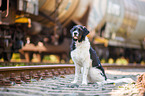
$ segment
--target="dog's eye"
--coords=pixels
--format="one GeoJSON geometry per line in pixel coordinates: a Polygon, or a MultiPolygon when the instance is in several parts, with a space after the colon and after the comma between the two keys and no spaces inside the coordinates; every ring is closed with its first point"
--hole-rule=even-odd
{"type": "Polygon", "coordinates": [[[75,28],[73,31],[75,31],[77,29],[75,28]]]}

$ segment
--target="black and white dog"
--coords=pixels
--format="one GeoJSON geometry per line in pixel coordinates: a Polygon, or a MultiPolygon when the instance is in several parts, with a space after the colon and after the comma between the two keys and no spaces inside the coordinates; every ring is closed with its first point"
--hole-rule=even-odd
{"type": "Polygon", "coordinates": [[[83,67],[83,71],[82,74],[83,72],[82,84],[87,85],[89,81],[90,82],[93,83],[97,82],[101,82],[107,80],[107,78],[104,71],[103,67],[101,65],[99,58],[96,53],[94,49],[90,46],[90,43],[86,35],[90,32],[85,28],[86,27],[79,25],[74,26],[71,30],[70,30],[73,40],[72,39],[71,50],[71,57],[74,62],[75,66],[75,77],[73,82],[71,83],[76,83],[78,82],[78,78],[80,73],[81,67],[83,67]]]}

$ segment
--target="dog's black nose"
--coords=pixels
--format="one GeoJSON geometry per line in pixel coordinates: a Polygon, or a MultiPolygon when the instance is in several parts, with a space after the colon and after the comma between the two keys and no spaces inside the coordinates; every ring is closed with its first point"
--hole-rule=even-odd
{"type": "Polygon", "coordinates": [[[76,33],[75,31],[74,35],[78,34],[76,33]]]}
{"type": "Polygon", "coordinates": [[[77,36],[77,32],[74,32],[74,36],[77,36]]]}

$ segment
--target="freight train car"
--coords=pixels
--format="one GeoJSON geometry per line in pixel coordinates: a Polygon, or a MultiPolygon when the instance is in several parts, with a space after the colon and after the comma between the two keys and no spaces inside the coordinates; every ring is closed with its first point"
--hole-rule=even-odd
{"type": "Polygon", "coordinates": [[[72,42],[66,38],[70,36],[68,26],[71,27],[71,21],[72,19],[77,20],[79,20],[85,15],[89,5],[89,0],[38,0],[0,0],[0,58],[3,57],[5,61],[10,61],[13,52],[19,52],[19,49],[23,48],[23,46],[27,43],[31,43],[35,46],[31,48],[26,48],[26,50],[28,49],[28,51],[26,55],[32,55],[30,51],[32,50],[36,51],[40,54],[39,46],[38,50],[33,50],[37,48],[36,47],[35,45],[40,44],[44,44],[45,46],[44,47],[46,48],[41,48],[44,52],[57,54],[62,53],[67,54],[68,56],[69,50],[69,42],[72,42]],[[63,48],[65,43],[66,48],[63,48]]]}
{"type": "MultiPolygon", "coordinates": [[[[139,62],[143,57],[142,55],[139,57],[140,54],[135,54],[142,50],[143,54],[145,45],[143,41],[144,41],[145,34],[143,25],[145,24],[144,17],[144,1],[136,0],[77,0],[0,0],[0,58],[3,57],[5,61],[10,61],[13,52],[19,52],[22,48],[21,53],[25,52],[29,54],[24,54],[31,57],[34,52],[38,54],[45,55],[42,53],[53,54],[57,54],[61,57],[69,57],[69,45],[71,41],[69,30],[75,25],[78,24],[85,25],[92,32],[89,36],[91,42],[95,47],[98,54],[101,58],[106,58],[110,57],[115,58],[121,55],[131,59],[133,58],[129,56],[135,57],[135,61],[137,61],[136,58],[139,58],[139,62]],[[33,44],[33,47],[28,45],[33,44]],[[26,44],[30,42],[32,44],[26,44]],[[36,46],[41,45],[43,46],[36,46]]],[[[42,59],[43,56],[38,56],[42,59]]]]}
{"type": "MultiPolygon", "coordinates": [[[[100,45],[100,48],[98,47],[101,51],[99,52],[106,52],[104,53],[100,53],[101,55],[105,54],[104,55],[115,59],[121,56],[123,56],[129,59],[131,63],[132,62],[139,62],[145,58],[144,54],[145,54],[144,48],[145,48],[145,23],[145,16],[144,12],[145,6],[145,1],[141,0],[94,0],[93,5],[92,3],[91,9],[92,9],[89,15],[88,26],[91,29],[95,29],[100,37],[106,38],[107,40],[108,46],[107,50],[103,45],[103,49],[100,45]]],[[[98,42],[98,38],[96,38],[96,45],[98,42]]]]}

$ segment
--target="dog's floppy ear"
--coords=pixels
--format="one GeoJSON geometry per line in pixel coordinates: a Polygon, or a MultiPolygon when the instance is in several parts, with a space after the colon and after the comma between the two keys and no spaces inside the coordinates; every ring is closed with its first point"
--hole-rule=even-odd
{"type": "Polygon", "coordinates": [[[83,35],[85,36],[89,34],[89,32],[85,26],[83,26],[83,33],[84,31],[83,35]]]}
{"type": "Polygon", "coordinates": [[[73,27],[70,31],[71,35],[74,29],[73,27]]]}
{"type": "Polygon", "coordinates": [[[73,27],[70,31],[71,35],[73,31],[74,31],[75,27],[76,26],[73,26],[73,27]]]}

